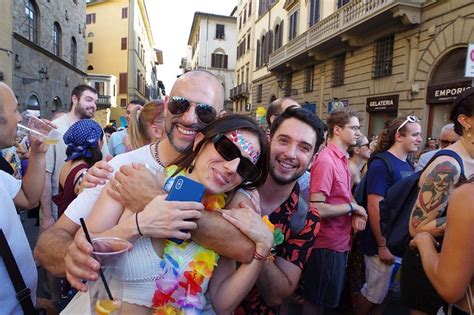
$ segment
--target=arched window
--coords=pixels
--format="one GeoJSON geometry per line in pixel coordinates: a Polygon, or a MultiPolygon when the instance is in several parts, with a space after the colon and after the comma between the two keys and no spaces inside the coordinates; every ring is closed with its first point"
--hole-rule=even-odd
{"type": "Polygon", "coordinates": [[[38,11],[35,4],[30,0],[26,0],[28,1],[25,1],[25,8],[26,22],[27,28],[26,37],[31,41],[35,43],[38,43],[38,11]]]}
{"type": "Polygon", "coordinates": [[[40,104],[39,100],[37,96],[32,94],[33,95],[30,95],[28,99],[27,104],[28,109],[37,110],[41,109],[40,108],[40,104]]]}
{"type": "Polygon", "coordinates": [[[211,67],[227,69],[228,67],[228,56],[223,49],[219,48],[212,53],[211,58],[211,67]]]}
{"type": "Polygon", "coordinates": [[[89,32],[87,36],[89,38],[90,38],[94,37],[94,33],[93,32],[89,32]]]}
{"type": "Polygon", "coordinates": [[[71,60],[71,64],[76,67],[77,67],[77,43],[75,37],[72,37],[71,39],[70,54],[71,60]]]}
{"type": "Polygon", "coordinates": [[[53,30],[52,34],[53,40],[53,52],[56,56],[61,57],[61,51],[62,33],[61,28],[59,24],[60,23],[55,22],[53,25],[53,30]]]}
{"type": "Polygon", "coordinates": [[[62,102],[59,96],[57,96],[53,98],[53,110],[58,110],[62,108],[62,102]]]}
{"type": "Polygon", "coordinates": [[[90,64],[87,68],[87,70],[94,70],[94,67],[91,65],[90,64]]]}

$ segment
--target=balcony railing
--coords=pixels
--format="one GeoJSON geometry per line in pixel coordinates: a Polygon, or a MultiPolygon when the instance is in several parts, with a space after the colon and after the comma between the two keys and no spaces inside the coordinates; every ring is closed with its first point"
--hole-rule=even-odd
{"type": "Polygon", "coordinates": [[[230,90],[230,98],[233,99],[238,99],[249,95],[249,84],[245,83],[243,83],[241,84],[236,86],[230,90]]]}
{"type": "Polygon", "coordinates": [[[317,23],[300,35],[282,47],[272,53],[269,58],[268,69],[271,70],[280,65],[303,53],[344,32],[363,22],[368,20],[376,15],[393,8],[398,5],[404,5],[411,8],[420,8],[426,0],[352,0],[335,12],[317,23]]]}
{"type": "Polygon", "coordinates": [[[105,95],[98,95],[97,105],[97,109],[101,109],[110,108],[111,106],[111,96],[105,95]]]}

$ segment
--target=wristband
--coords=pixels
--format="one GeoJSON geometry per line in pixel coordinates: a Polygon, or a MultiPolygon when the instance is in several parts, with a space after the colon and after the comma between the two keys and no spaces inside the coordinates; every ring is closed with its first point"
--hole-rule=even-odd
{"type": "Polygon", "coordinates": [[[378,249],[379,248],[387,247],[387,245],[385,244],[381,245],[378,245],[378,249]]]}
{"type": "Polygon", "coordinates": [[[140,229],[138,221],[138,211],[135,216],[136,220],[134,221],[136,221],[136,225],[138,232],[140,236],[144,236],[143,235],[140,229]]]}
{"type": "Polygon", "coordinates": [[[354,209],[351,203],[349,203],[350,210],[349,211],[350,216],[354,211],[354,209]]]}

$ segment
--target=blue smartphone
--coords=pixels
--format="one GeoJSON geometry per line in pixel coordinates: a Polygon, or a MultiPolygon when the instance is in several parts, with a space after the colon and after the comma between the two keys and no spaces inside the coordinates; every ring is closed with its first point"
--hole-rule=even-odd
{"type": "MultiPolygon", "coordinates": [[[[171,201],[188,201],[201,202],[204,195],[205,189],[204,185],[181,175],[176,177],[168,195],[166,200],[171,201]]],[[[170,240],[180,245],[184,240],[172,238],[170,240]]],[[[186,230],[182,232],[187,232],[186,230]]]]}

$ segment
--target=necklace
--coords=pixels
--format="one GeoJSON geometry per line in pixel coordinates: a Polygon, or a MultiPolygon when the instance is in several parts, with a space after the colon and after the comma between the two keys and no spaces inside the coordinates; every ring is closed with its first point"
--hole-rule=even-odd
{"type": "Polygon", "coordinates": [[[156,144],[155,142],[155,145],[153,153],[155,159],[158,164],[164,168],[166,168],[162,161],[160,160],[159,155],[158,149],[159,143],[158,141],[156,144]]]}

